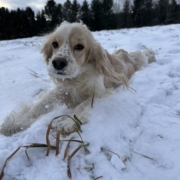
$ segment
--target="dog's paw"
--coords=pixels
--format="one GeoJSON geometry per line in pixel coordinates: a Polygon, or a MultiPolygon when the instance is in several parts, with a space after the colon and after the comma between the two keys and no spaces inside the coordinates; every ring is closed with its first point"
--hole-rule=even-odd
{"type": "Polygon", "coordinates": [[[24,130],[28,128],[29,126],[29,124],[27,123],[22,124],[22,122],[21,121],[17,121],[19,120],[19,115],[18,117],[16,113],[11,113],[10,115],[6,117],[3,123],[0,128],[0,133],[6,136],[10,136],[16,133],[24,130]]]}
{"type": "Polygon", "coordinates": [[[21,130],[20,126],[19,125],[15,123],[15,115],[13,114],[9,114],[11,115],[7,116],[4,122],[1,126],[0,131],[0,133],[5,135],[6,136],[10,136],[15,133],[21,130]]]}
{"type": "Polygon", "coordinates": [[[77,126],[73,120],[69,118],[64,118],[58,122],[57,127],[57,131],[61,131],[59,132],[64,135],[68,135],[73,132],[77,129],[77,126]]]}

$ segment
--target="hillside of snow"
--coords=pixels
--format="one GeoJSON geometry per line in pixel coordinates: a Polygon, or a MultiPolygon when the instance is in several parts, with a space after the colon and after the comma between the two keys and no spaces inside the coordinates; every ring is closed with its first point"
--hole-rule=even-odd
{"type": "MultiPolygon", "coordinates": [[[[95,38],[106,49],[111,52],[117,49],[123,49],[129,52],[149,48],[155,52],[156,56],[156,62],[151,64],[137,72],[131,77],[130,82],[131,89],[126,89],[119,87],[113,91],[113,93],[106,97],[101,99],[94,99],[94,105],[90,113],[90,119],[88,124],[82,125],[82,131],[81,135],[85,145],[88,144],[87,148],[89,152],[87,154],[83,147],[76,152],[68,162],[68,157],[83,143],[75,141],[71,141],[68,146],[68,141],[62,140],[81,140],[80,136],[76,132],[66,137],[60,136],[59,154],[56,157],[56,151],[52,148],[46,157],[47,147],[22,148],[5,163],[8,157],[20,146],[28,146],[34,143],[46,144],[46,134],[47,126],[54,117],[66,114],[67,110],[66,106],[62,106],[39,118],[31,127],[24,131],[9,137],[0,134],[0,172],[4,170],[3,180],[68,180],[71,174],[73,180],[164,180],[180,180],[180,24],[175,25],[150,27],[135,29],[128,29],[93,32],[95,38]],[[64,160],[64,153],[68,154],[64,160]]],[[[43,37],[35,37],[31,38],[21,39],[0,42],[0,126],[5,118],[13,111],[17,111],[25,104],[29,104],[36,100],[40,92],[48,90],[54,86],[47,74],[46,67],[40,49],[44,39],[43,37]]],[[[56,140],[52,131],[49,137],[52,146],[56,146],[56,140]]]]}

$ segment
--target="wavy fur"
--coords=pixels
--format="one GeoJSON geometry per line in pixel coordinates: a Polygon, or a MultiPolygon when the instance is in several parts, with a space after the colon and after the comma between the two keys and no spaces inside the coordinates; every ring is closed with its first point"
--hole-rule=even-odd
{"type": "MultiPolygon", "coordinates": [[[[18,132],[27,128],[41,115],[45,114],[53,109],[57,105],[65,104],[70,108],[74,109],[73,114],[76,114],[80,120],[84,123],[88,122],[88,116],[91,106],[92,94],[99,98],[104,96],[107,92],[109,88],[114,88],[120,85],[128,86],[128,80],[131,75],[142,67],[147,65],[147,63],[155,61],[154,53],[150,50],[146,50],[142,52],[138,51],[129,53],[123,50],[118,50],[111,55],[104,49],[101,46],[94,38],[86,26],[81,23],[73,23],[63,22],[55,31],[46,36],[46,40],[41,51],[44,56],[48,72],[55,84],[55,88],[39,98],[40,100],[30,106],[26,106],[19,112],[15,114],[10,114],[5,120],[1,127],[1,133],[8,135],[18,132]],[[67,61],[67,65],[63,69],[57,70],[52,63],[57,59],[64,59],[67,61]],[[79,50],[75,49],[76,45],[82,45],[83,49],[79,50]],[[55,49],[52,44],[55,43],[59,44],[55,49]],[[50,108],[46,108],[47,105],[50,108]]],[[[58,123],[57,130],[60,130],[64,134],[73,132],[75,127],[74,123],[68,119],[64,119],[58,123]]]]}

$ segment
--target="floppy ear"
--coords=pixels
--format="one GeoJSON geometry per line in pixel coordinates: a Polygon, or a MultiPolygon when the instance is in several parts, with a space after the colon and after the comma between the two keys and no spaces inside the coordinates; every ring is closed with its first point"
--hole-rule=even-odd
{"type": "Polygon", "coordinates": [[[117,64],[117,57],[114,56],[109,54],[106,50],[101,47],[99,43],[98,43],[94,40],[93,44],[91,45],[90,50],[88,56],[88,62],[94,64],[96,69],[97,70],[105,76],[109,81],[118,85],[122,84],[128,87],[128,79],[124,73],[123,72],[121,73],[116,71],[114,66],[117,64]]]}
{"type": "Polygon", "coordinates": [[[49,60],[52,56],[53,52],[53,49],[50,43],[48,42],[50,41],[46,41],[43,46],[41,50],[41,52],[43,55],[47,64],[48,64],[49,60]]]}

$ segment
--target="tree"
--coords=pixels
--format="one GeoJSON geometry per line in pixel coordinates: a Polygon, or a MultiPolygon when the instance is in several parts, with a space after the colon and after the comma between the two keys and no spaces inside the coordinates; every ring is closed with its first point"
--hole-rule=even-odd
{"type": "Polygon", "coordinates": [[[33,10],[29,7],[28,6],[24,12],[25,16],[26,16],[27,22],[25,24],[26,28],[25,26],[26,32],[28,32],[28,37],[35,35],[36,31],[35,33],[35,15],[33,10]]]}
{"type": "Polygon", "coordinates": [[[141,7],[143,3],[143,0],[134,0],[134,5],[132,7],[132,12],[133,10],[132,16],[134,21],[134,25],[137,27],[143,26],[142,25],[142,18],[141,7]]]}
{"type": "Polygon", "coordinates": [[[153,19],[154,18],[153,11],[153,4],[152,0],[143,0],[143,3],[140,10],[141,10],[142,17],[141,26],[147,26],[152,25],[153,19]]]}
{"type": "Polygon", "coordinates": [[[154,10],[153,9],[153,5],[152,0],[135,0],[134,2],[134,6],[132,7],[133,13],[132,15],[134,19],[134,24],[136,27],[140,27],[150,25],[152,25],[153,20],[154,16],[153,14],[154,10]]]}
{"type": "Polygon", "coordinates": [[[88,26],[90,26],[90,17],[91,13],[89,7],[89,6],[86,0],[84,0],[80,10],[80,18],[84,23],[85,24],[88,26]]]}
{"type": "Polygon", "coordinates": [[[39,10],[36,16],[36,26],[35,24],[36,29],[36,33],[37,35],[42,34],[48,31],[46,18],[45,17],[45,13],[43,9],[41,12],[39,10]]]}
{"type": "Polygon", "coordinates": [[[78,20],[78,14],[80,10],[80,4],[76,1],[78,0],[73,0],[72,6],[71,9],[72,7],[71,11],[72,9],[70,16],[71,16],[71,20],[69,21],[74,22],[78,20]]]}
{"type": "Polygon", "coordinates": [[[7,39],[8,39],[8,38],[10,34],[10,28],[9,30],[11,20],[10,15],[10,13],[8,9],[3,7],[1,8],[0,9],[0,22],[1,26],[0,31],[0,40],[7,39]]]}
{"type": "Polygon", "coordinates": [[[157,13],[156,15],[157,19],[156,22],[157,20],[157,24],[166,24],[167,18],[168,20],[169,9],[170,5],[169,7],[169,0],[159,0],[155,7],[155,9],[157,13]]]}
{"type": "Polygon", "coordinates": [[[55,0],[48,0],[45,6],[45,11],[46,17],[50,25],[49,28],[50,26],[50,30],[54,29],[56,26],[62,22],[62,8],[61,4],[57,4],[53,1],[55,0]]]}
{"type": "Polygon", "coordinates": [[[25,17],[25,13],[23,9],[22,11],[19,7],[16,11],[12,11],[11,13],[11,17],[13,17],[12,24],[13,29],[12,30],[12,36],[14,39],[19,38],[27,37],[28,35],[26,25],[27,27],[27,24],[28,20],[26,15],[25,17]]]}
{"type": "Polygon", "coordinates": [[[125,1],[122,14],[121,13],[122,17],[122,27],[126,28],[132,26],[132,22],[130,9],[130,5],[129,0],[125,0],[125,1]]]}
{"type": "Polygon", "coordinates": [[[166,21],[167,24],[178,23],[179,22],[178,19],[179,14],[180,16],[179,11],[178,5],[176,1],[177,0],[171,0],[169,5],[170,7],[169,6],[169,11],[166,21]]]}
{"type": "Polygon", "coordinates": [[[90,26],[92,30],[102,30],[103,22],[103,13],[102,2],[99,0],[92,0],[91,5],[91,24],[90,26]]]}
{"type": "Polygon", "coordinates": [[[54,0],[48,0],[46,3],[45,8],[45,12],[47,16],[48,21],[49,19],[51,22],[54,17],[54,14],[56,10],[56,2],[55,4],[54,0]]]}
{"type": "Polygon", "coordinates": [[[113,27],[114,23],[114,18],[112,9],[113,5],[113,0],[102,0],[102,17],[103,15],[102,22],[102,29],[110,29],[115,27],[113,27]]]}
{"type": "Polygon", "coordinates": [[[69,22],[71,22],[71,19],[70,14],[72,14],[72,4],[70,0],[66,0],[66,2],[64,3],[62,8],[63,20],[65,20],[69,22]]]}

